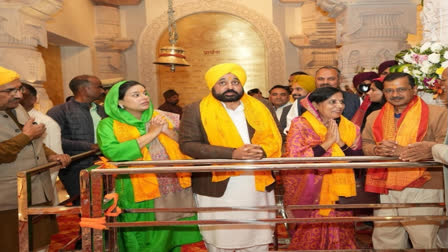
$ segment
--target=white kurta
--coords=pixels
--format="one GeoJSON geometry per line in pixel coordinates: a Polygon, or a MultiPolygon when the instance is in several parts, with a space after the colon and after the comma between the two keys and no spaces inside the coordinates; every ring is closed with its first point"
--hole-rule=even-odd
{"type": "Polygon", "coordinates": [[[60,127],[56,121],[55,121],[50,117],[46,115],[41,112],[34,109],[32,109],[28,112],[29,116],[34,118],[37,123],[42,123],[44,124],[46,128],[46,132],[42,135],[43,141],[46,146],[55,152],[59,154],[63,154],[61,139],[61,131],[60,127]]]}
{"type": "MultiPolygon", "coordinates": [[[[234,248],[245,248],[260,245],[268,244],[272,242],[273,228],[273,224],[241,224],[235,225],[200,225],[200,230],[205,242],[219,248],[229,249],[234,248]]],[[[239,176],[235,176],[230,178],[226,191],[222,197],[211,197],[200,195],[195,195],[196,201],[199,207],[242,207],[275,205],[274,192],[260,192],[255,190],[255,179],[252,171],[248,171],[239,176]]],[[[235,219],[249,220],[269,218],[275,218],[275,211],[220,211],[216,212],[198,212],[198,220],[218,219],[237,220],[235,219]]],[[[245,144],[250,144],[250,140],[246,121],[244,113],[244,107],[242,103],[236,110],[230,110],[226,108],[227,112],[235,125],[242,139],[245,144]]]]}
{"type": "Polygon", "coordinates": [[[292,106],[287,115],[287,125],[285,129],[284,128],[284,133],[287,134],[291,125],[291,121],[296,117],[297,117],[299,113],[298,110],[298,99],[297,99],[293,102],[292,106]]]}
{"type": "MultiPolygon", "coordinates": [[[[32,117],[34,118],[37,123],[42,123],[45,125],[46,129],[45,133],[42,136],[44,144],[49,148],[58,154],[63,154],[62,145],[61,134],[61,130],[59,124],[50,117],[37,110],[36,111],[34,108],[27,112],[32,117]]],[[[57,205],[59,202],[58,197],[58,193],[55,186],[59,170],[58,169],[50,168],[50,175],[53,187],[54,187],[54,198],[53,205],[57,205]]]]}

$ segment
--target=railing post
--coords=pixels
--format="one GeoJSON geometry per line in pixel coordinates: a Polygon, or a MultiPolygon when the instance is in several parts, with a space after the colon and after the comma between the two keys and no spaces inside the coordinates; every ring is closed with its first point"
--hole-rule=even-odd
{"type": "MultiPolygon", "coordinates": [[[[108,229],[108,247],[109,251],[118,251],[117,242],[117,229],[112,227],[108,229]]],[[[104,182],[105,187],[104,191],[105,193],[109,193],[115,190],[115,177],[113,176],[106,176],[105,183],[104,182]]],[[[115,222],[117,218],[118,217],[106,217],[106,221],[109,222],[115,222]]]]}
{"type": "MultiPolygon", "coordinates": [[[[80,188],[81,214],[81,218],[91,218],[91,210],[90,205],[91,207],[90,188],[90,172],[84,169],[80,173],[80,188]]],[[[91,228],[81,228],[82,234],[82,250],[88,252],[92,251],[92,235],[91,228]]]]}
{"type": "Polygon", "coordinates": [[[30,251],[30,241],[32,238],[29,232],[30,228],[30,224],[28,220],[28,189],[27,176],[26,172],[22,171],[17,174],[18,179],[17,180],[18,204],[18,226],[19,248],[19,252],[26,252],[30,251]]]}
{"type": "MultiPolygon", "coordinates": [[[[103,216],[102,208],[103,198],[103,175],[99,174],[91,173],[91,198],[92,214],[92,218],[98,218],[103,216]]],[[[103,230],[93,229],[93,251],[103,251],[103,230]]]]}

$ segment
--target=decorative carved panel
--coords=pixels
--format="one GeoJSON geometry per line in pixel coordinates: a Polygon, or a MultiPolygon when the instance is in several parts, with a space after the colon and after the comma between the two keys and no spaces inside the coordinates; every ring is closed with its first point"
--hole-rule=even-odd
{"type": "Polygon", "coordinates": [[[46,75],[45,64],[41,54],[37,49],[37,46],[47,47],[47,40],[46,21],[50,19],[52,15],[62,8],[62,0],[19,0],[17,1],[2,1],[0,8],[0,65],[17,71],[21,76],[21,80],[34,85],[38,91],[39,97],[39,101],[38,105],[45,111],[52,106],[52,102],[49,98],[44,87],[38,84],[46,81],[46,75]]]}
{"type": "Polygon", "coordinates": [[[340,31],[342,46],[340,50],[339,66],[344,77],[344,84],[352,87],[352,78],[360,68],[375,68],[383,61],[393,59],[396,53],[403,49],[407,46],[406,41],[408,33],[416,33],[416,4],[409,0],[399,0],[395,1],[379,0],[374,2],[365,0],[361,0],[357,2],[347,4],[346,11],[342,16],[337,18],[339,23],[341,24],[340,31]]]}
{"type": "Polygon", "coordinates": [[[448,1],[444,0],[425,0],[422,11],[421,15],[423,26],[423,42],[430,41],[438,41],[448,45],[448,1]]]}
{"type": "Polygon", "coordinates": [[[314,76],[315,71],[321,67],[326,65],[337,66],[338,64],[338,50],[336,46],[336,25],[334,19],[330,18],[320,11],[315,2],[316,1],[306,1],[302,7],[302,19],[298,22],[302,22],[303,34],[290,37],[290,42],[294,45],[299,48],[299,56],[301,69],[300,69],[314,76]]]}
{"type": "Polygon", "coordinates": [[[97,69],[98,71],[97,76],[101,79],[121,78],[125,76],[125,72],[126,66],[124,57],[121,53],[133,45],[133,40],[121,37],[120,20],[120,15],[118,7],[112,6],[99,5],[95,7],[96,21],[96,34],[95,38],[96,58],[97,69]]]}

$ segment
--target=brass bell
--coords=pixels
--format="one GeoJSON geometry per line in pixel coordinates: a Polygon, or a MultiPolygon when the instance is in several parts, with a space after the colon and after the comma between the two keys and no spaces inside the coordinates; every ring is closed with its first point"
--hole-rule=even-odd
{"type": "Polygon", "coordinates": [[[171,73],[172,72],[174,72],[176,66],[190,66],[190,65],[186,60],[186,58],[184,54],[184,49],[180,47],[178,47],[174,45],[169,45],[171,46],[165,46],[160,48],[160,51],[158,59],[153,63],[163,65],[170,66],[171,73]]]}

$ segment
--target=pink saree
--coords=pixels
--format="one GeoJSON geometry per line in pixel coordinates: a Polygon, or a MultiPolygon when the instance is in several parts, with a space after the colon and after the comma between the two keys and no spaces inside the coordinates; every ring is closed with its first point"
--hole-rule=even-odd
{"type": "MultiPolygon", "coordinates": [[[[356,244],[354,236],[354,227],[353,223],[304,223],[295,225],[294,230],[290,230],[292,237],[289,249],[313,250],[328,249],[326,250],[339,249],[356,249],[356,244]]],[[[298,205],[319,204],[320,195],[323,175],[332,170],[320,170],[282,171],[281,174],[285,192],[284,195],[284,205],[298,205]]],[[[322,143],[321,139],[313,129],[307,120],[302,117],[298,117],[293,120],[287,137],[285,157],[314,157],[313,147],[322,143]]],[[[318,218],[326,218],[319,214],[319,210],[293,210],[292,212],[294,217],[299,218],[313,217],[318,218]]],[[[329,217],[341,216],[348,217],[353,215],[352,211],[345,211],[331,210],[329,217]]],[[[359,127],[357,131],[357,138],[353,146],[361,147],[361,141],[359,127]]],[[[331,156],[331,153],[327,152],[323,156],[331,156]]]]}

